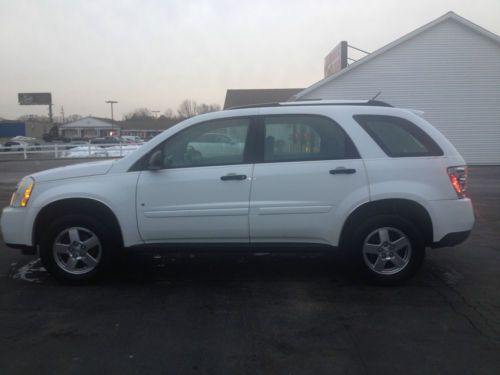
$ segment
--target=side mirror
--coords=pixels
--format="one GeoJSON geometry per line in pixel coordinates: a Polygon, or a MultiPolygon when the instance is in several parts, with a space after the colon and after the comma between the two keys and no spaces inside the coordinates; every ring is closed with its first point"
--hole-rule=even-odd
{"type": "Polygon", "coordinates": [[[158,150],[157,149],[150,157],[148,164],[148,169],[151,170],[158,170],[163,168],[162,153],[162,151],[158,150]]]}

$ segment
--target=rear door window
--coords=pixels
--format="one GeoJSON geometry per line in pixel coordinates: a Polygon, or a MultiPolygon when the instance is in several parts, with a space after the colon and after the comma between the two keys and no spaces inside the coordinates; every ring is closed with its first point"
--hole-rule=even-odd
{"type": "Polygon", "coordinates": [[[416,125],[409,121],[400,117],[379,115],[355,115],[353,117],[381,148],[390,157],[438,156],[443,155],[443,151],[432,139],[432,138],[416,125]]]}
{"type": "Polygon", "coordinates": [[[264,117],[264,127],[265,131],[264,148],[264,162],[304,161],[313,160],[327,160],[359,158],[359,155],[351,140],[340,126],[332,120],[325,117],[312,115],[276,115],[264,117]]]}

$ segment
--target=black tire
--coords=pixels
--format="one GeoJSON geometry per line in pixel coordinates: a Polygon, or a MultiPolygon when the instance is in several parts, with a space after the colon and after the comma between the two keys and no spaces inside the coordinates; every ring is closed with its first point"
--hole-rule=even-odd
{"type": "Polygon", "coordinates": [[[84,284],[95,281],[102,275],[103,271],[110,262],[113,252],[116,247],[116,241],[106,230],[106,226],[96,218],[81,214],[75,214],[61,217],[51,223],[40,239],[40,256],[43,265],[54,278],[63,283],[78,284],[84,284]],[[58,251],[55,250],[57,240],[58,251]],[[78,237],[78,241],[73,240],[78,237]],[[74,264],[74,269],[70,269],[74,264]],[[97,238],[97,244],[94,243],[97,238]]]}
{"type": "Polygon", "coordinates": [[[352,253],[354,264],[368,282],[380,285],[397,285],[411,278],[421,266],[425,256],[425,245],[422,235],[416,226],[409,220],[403,217],[395,215],[379,215],[368,219],[353,229],[348,251],[352,253]],[[383,238],[389,239],[385,242],[383,238]]]}

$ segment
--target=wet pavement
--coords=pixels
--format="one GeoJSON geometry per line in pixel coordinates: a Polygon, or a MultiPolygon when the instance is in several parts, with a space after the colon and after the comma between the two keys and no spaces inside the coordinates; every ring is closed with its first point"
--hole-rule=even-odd
{"type": "MultiPolygon", "coordinates": [[[[23,255],[0,242],[0,374],[253,374],[499,374],[500,367],[500,167],[476,167],[471,170],[470,196],[474,199],[477,222],[471,237],[463,244],[454,248],[430,250],[422,270],[406,284],[391,289],[367,285],[346,270],[336,254],[302,253],[294,254],[244,253],[136,255],[125,257],[106,278],[96,285],[73,287],[58,284],[44,271],[36,257],[23,255]]],[[[68,161],[0,162],[0,205],[5,206],[17,180],[25,174],[68,161]]]]}

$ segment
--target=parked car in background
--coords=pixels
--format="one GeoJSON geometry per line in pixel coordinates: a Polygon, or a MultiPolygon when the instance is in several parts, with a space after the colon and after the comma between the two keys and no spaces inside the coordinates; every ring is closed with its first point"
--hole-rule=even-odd
{"type": "Polygon", "coordinates": [[[121,143],[120,139],[116,137],[96,137],[98,138],[94,138],[90,139],[90,143],[93,144],[102,144],[104,145],[117,144],[121,143]]]}
{"type": "Polygon", "coordinates": [[[125,143],[132,143],[139,144],[144,143],[144,140],[141,138],[137,136],[131,136],[123,135],[119,138],[125,143]]]}
{"type": "Polygon", "coordinates": [[[10,151],[21,152],[28,148],[29,144],[27,142],[19,141],[13,141],[11,140],[4,143],[0,150],[5,152],[10,151]]]}
{"type": "Polygon", "coordinates": [[[141,145],[137,144],[120,144],[122,145],[117,145],[105,148],[107,153],[108,158],[109,157],[120,157],[125,156],[134,151],[140,148],[141,145]]]}
{"type": "Polygon", "coordinates": [[[139,148],[141,145],[133,144],[128,144],[114,145],[107,147],[103,147],[99,145],[92,145],[88,143],[86,145],[78,146],[70,148],[65,151],[61,154],[61,157],[66,158],[77,158],[100,157],[122,157],[139,148]]]}
{"type": "Polygon", "coordinates": [[[63,151],[60,156],[64,158],[77,158],[100,157],[107,157],[108,154],[105,148],[88,143],[85,145],[76,145],[73,147],[67,148],[66,151],[63,151]]]}
{"type": "Polygon", "coordinates": [[[474,223],[472,204],[466,194],[468,177],[464,159],[443,135],[414,111],[399,109],[378,101],[304,101],[234,109],[206,114],[191,118],[172,127],[121,159],[82,164],[35,173],[21,180],[9,206],[4,209],[0,221],[3,237],[8,246],[33,252],[38,247],[44,267],[58,280],[76,283],[90,281],[105,271],[105,267],[126,249],[139,251],[155,248],[191,249],[192,243],[251,247],[260,244],[271,250],[279,244],[289,246],[297,245],[306,252],[309,248],[343,251],[369,280],[383,284],[397,284],[411,277],[421,267],[427,247],[453,246],[466,240],[474,223]]]}
{"type": "Polygon", "coordinates": [[[187,151],[195,158],[203,159],[204,158],[215,158],[219,155],[223,155],[227,157],[231,154],[238,155],[244,150],[244,142],[238,141],[225,134],[217,133],[207,133],[201,135],[197,138],[189,142],[187,146],[187,151]]]}
{"type": "Polygon", "coordinates": [[[2,151],[13,151],[17,152],[26,151],[41,151],[41,142],[37,139],[32,137],[20,136],[15,136],[5,143],[0,149],[2,151]]]}

